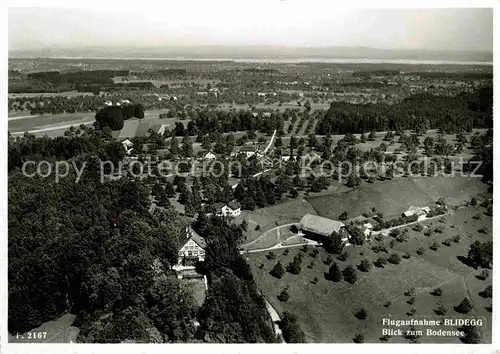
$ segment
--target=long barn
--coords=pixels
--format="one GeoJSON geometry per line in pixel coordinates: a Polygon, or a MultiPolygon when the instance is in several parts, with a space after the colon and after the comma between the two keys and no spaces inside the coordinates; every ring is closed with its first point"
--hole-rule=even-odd
{"type": "Polygon", "coordinates": [[[302,218],[299,224],[299,228],[303,233],[305,237],[315,240],[322,241],[329,236],[334,232],[339,233],[344,241],[347,241],[348,237],[348,234],[345,228],[345,224],[339,221],[334,220],[311,214],[305,214],[302,218]]]}

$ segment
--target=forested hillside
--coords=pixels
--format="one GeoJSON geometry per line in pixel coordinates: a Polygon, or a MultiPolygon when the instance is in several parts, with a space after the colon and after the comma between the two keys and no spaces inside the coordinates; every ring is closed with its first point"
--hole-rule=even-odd
{"type": "Polygon", "coordinates": [[[170,207],[151,215],[148,210],[150,187],[143,182],[124,178],[117,181],[100,183],[99,173],[100,159],[120,159],[122,152],[112,143],[102,142],[99,131],[89,131],[79,137],[55,139],[26,137],[9,140],[9,181],[8,185],[9,221],[9,317],[8,330],[12,334],[25,332],[66,312],[77,314],[76,325],[81,328],[78,342],[118,342],[129,340],[140,342],[176,342],[197,341],[196,333],[202,331],[204,339],[214,342],[273,342],[275,338],[261,296],[257,294],[252,275],[247,264],[238,253],[234,240],[238,229],[217,218],[211,219],[204,217],[198,222],[198,230],[208,243],[206,264],[199,266],[212,282],[205,304],[199,308],[189,290],[169,269],[176,260],[178,248],[186,236],[185,229],[190,222],[170,207]],[[29,160],[40,161],[53,161],[65,159],[80,167],[83,162],[88,162],[82,177],[76,184],[76,173],[72,172],[56,184],[54,177],[25,177],[21,171],[22,162],[29,160]],[[119,221],[117,227],[112,226],[117,217],[119,221]],[[202,325],[197,329],[195,319],[202,325]]]}
{"type": "Polygon", "coordinates": [[[474,128],[492,128],[492,87],[484,87],[471,94],[464,93],[454,96],[438,96],[427,93],[413,95],[394,105],[381,104],[364,104],[332,103],[330,108],[318,123],[316,129],[316,133],[322,135],[330,134],[363,133],[374,131],[400,130],[409,129],[419,132],[429,129],[441,129],[445,131],[454,133],[464,129],[469,132],[474,128]]]}

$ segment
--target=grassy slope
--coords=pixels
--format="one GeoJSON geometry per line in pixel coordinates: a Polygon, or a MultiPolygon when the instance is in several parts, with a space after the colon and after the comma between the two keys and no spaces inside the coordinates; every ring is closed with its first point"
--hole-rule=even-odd
{"type": "MultiPolygon", "coordinates": [[[[445,232],[431,236],[432,240],[420,233],[410,231],[410,241],[396,246],[393,251],[397,253],[410,252],[413,256],[408,260],[404,260],[398,265],[388,265],[382,269],[374,267],[369,273],[358,272],[358,281],[353,286],[345,282],[334,283],[325,279],[324,274],[329,268],[321,262],[327,257],[322,250],[315,260],[310,255],[305,255],[301,272],[298,276],[287,273],[279,281],[268,274],[277,260],[269,261],[265,258],[265,254],[252,254],[248,255],[258,286],[279,311],[290,311],[296,314],[310,342],[351,342],[354,335],[360,332],[364,334],[366,342],[380,342],[382,318],[390,316],[395,319],[405,319],[409,318],[406,314],[412,306],[406,303],[408,299],[403,293],[413,286],[417,291],[415,307],[417,311],[416,316],[424,316],[428,319],[439,319],[433,310],[440,299],[448,309],[447,317],[453,316],[465,318],[477,315],[488,319],[482,330],[486,341],[491,341],[491,314],[484,309],[491,304],[491,299],[482,299],[477,293],[490,284],[491,280],[482,281],[476,278],[478,271],[466,266],[457,259],[457,255],[465,255],[473,239],[491,239],[491,219],[485,216],[482,221],[472,220],[470,216],[485,210],[481,207],[458,209],[454,215],[447,217],[445,232]],[[441,245],[437,252],[429,250],[422,256],[418,256],[414,253],[419,246],[427,247],[434,241],[439,242],[459,232],[462,236],[460,243],[448,247],[441,245]],[[475,309],[467,315],[459,315],[453,309],[466,295],[471,297],[475,309]],[[279,302],[276,297],[285,286],[289,286],[290,300],[286,303],[279,302]],[[352,315],[361,307],[365,307],[369,312],[368,318],[362,322],[352,315]],[[429,291],[439,285],[444,293],[440,298],[430,295],[429,291]],[[490,232],[486,235],[476,233],[477,227],[487,227],[490,232]],[[382,305],[389,300],[393,303],[389,309],[382,305]],[[318,284],[312,284],[311,280],[316,276],[319,280],[318,284]],[[311,261],[316,260],[313,269],[307,267],[311,261]],[[464,236],[471,233],[472,239],[464,236]],[[259,269],[259,264],[264,264],[263,269],[259,269]]],[[[349,263],[355,266],[365,257],[372,261],[379,256],[364,247],[357,246],[348,248],[349,258],[346,262],[337,262],[343,270],[349,263]]],[[[286,257],[282,251],[274,252],[285,267],[300,250],[292,249],[286,257]]],[[[421,342],[438,342],[460,343],[458,338],[424,337],[421,342]]],[[[393,337],[388,341],[406,343],[406,339],[393,337]]],[[[440,224],[434,220],[433,226],[440,224]]]]}
{"type": "Polygon", "coordinates": [[[356,216],[368,211],[374,206],[386,216],[391,216],[398,215],[402,212],[408,209],[410,205],[424,206],[433,204],[433,200],[426,195],[417,187],[413,181],[406,179],[394,180],[369,184],[363,183],[357,188],[343,193],[307,198],[319,215],[329,218],[337,219],[338,215],[345,211],[351,216],[356,216]]]}

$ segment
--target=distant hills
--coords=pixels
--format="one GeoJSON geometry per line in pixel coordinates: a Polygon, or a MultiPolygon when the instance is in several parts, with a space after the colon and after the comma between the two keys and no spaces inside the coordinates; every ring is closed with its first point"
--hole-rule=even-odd
{"type": "Polygon", "coordinates": [[[360,59],[383,60],[421,60],[487,62],[493,62],[493,53],[485,51],[449,51],[427,50],[388,50],[363,47],[297,47],[275,46],[217,46],[177,47],[107,47],[71,48],[56,48],[21,50],[9,50],[9,58],[131,58],[144,59],[148,58],[157,59],[239,59],[328,59],[360,59]]]}

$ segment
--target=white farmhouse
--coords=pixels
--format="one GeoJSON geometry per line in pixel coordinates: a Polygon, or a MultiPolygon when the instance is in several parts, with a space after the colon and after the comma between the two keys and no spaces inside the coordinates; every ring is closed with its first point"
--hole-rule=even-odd
{"type": "Polygon", "coordinates": [[[281,160],[284,162],[286,162],[290,160],[291,156],[289,153],[285,153],[287,154],[282,154],[281,156],[281,160]]]}
{"type": "Polygon", "coordinates": [[[212,152],[209,152],[204,155],[204,159],[207,160],[211,161],[216,159],[216,155],[212,152]]]}
{"type": "Polygon", "coordinates": [[[404,217],[409,217],[415,215],[417,215],[419,221],[421,220],[425,220],[427,216],[427,215],[430,211],[430,209],[428,206],[422,207],[410,206],[408,210],[402,213],[403,218],[404,217]]]}
{"type": "Polygon", "coordinates": [[[241,214],[241,206],[238,202],[234,201],[232,201],[222,207],[221,212],[222,215],[225,216],[235,217],[241,214]]]}
{"type": "Polygon", "coordinates": [[[180,248],[178,252],[178,265],[184,265],[189,262],[204,261],[205,257],[205,253],[206,243],[204,239],[199,235],[190,227],[186,227],[186,240],[184,244],[180,248]]]}
{"type": "Polygon", "coordinates": [[[369,238],[373,230],[373,225],[370,223],[366,223],[362,225],[364,226],[363,227],[364,231],[363,231],[365,238],[369,238]]]}
{"type": "Polygon", "coordinates": [[[128,139],[125,140],[121,142],[123,143],[121,143],[127,154],[130,154],[132,150],[133,146],[133,143],[128,139]]]}
{"type": "Polygon", "coordinates": [[[248,146],[243,146],[239,151],[239,153],[245,154],[247,158],[249,158],[251,157],[257,152],[258,148],[257,146],[250,146],[246,145],[248,146]]]}

